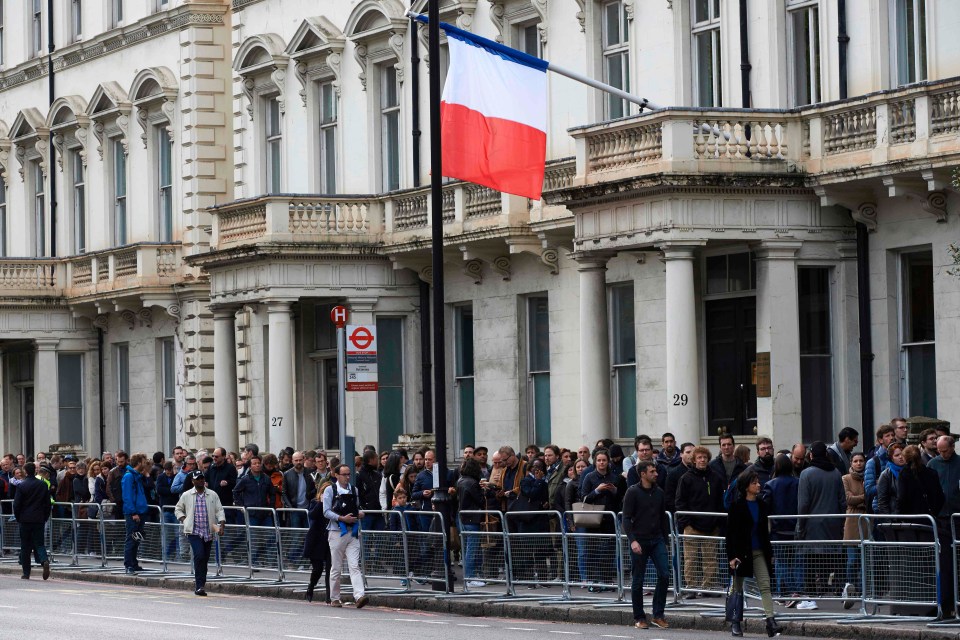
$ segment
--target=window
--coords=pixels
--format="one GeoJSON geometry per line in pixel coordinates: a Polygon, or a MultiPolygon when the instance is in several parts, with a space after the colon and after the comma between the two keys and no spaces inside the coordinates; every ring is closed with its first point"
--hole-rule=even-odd
{"type": "Polygon", "coordinates": [[[265,102],[265,145],[266,161],[265,165],[266,175],[266,192],[270,194],[281,192],[282,172],[282,137],[280,103],[277,98],[267,98],[265,102]]]}
{"type": "Polygon", "coordinates": [[[85,205],[85,185],[84,168],[81,155],[79,150],[71,150],[70,155],[70,166],[72,178],[72,194],[74,233],[74,246],[76,254],[86,252],[86,228],[85,205]]]}
{"type": "Polygon", "coordinates": [[[542,47],[542,41],[540,35],[538,23],[527,23],[517,27],[519,39],[519,49],[528,54],[536,57],[541,58],[543,54],[542,47]]]}
{"type": "Polygon", "coordinates": [[[33,199],[33,211],[34,255],[40,257],[45,256],[45,180],[40,161],[35,161],[31,163],[31,170],[34,196],[33,199]]]}
{"type": "Polygon", "coordinates": [[[131,425],[130,419],[129,368],[129,344],[118,344],[115,348],[117,403],[118,433],[120,448],[129,450],[131,441],[130,429],[131,425]]]}
{"type": "Polygon", "coordinates": [[[160,340],[161,352],[161,403],[162,445],[167,451],[171,451],[176,444],[177,426],[176,399],[176,361],[175,344],[173,338],[165,338],[160,340]]]}
{"type": "Polygon", "coordinates": [[[459,440],[456,444],[456,448],[460,449],[467,444],[473,444],[476,438],[475,426],[474,373],[473,316],[472,306],[460,306],[455,308],[455,370],[454,374],[456,413],[459,440]]]}
{"type": "Polygon", "coordinates": [[[404,430],[403,322],[402,318],[387,317],[378,317],[376,321],[377,333],[377,342],[378,390],[377,394],[378,408],[379,441],[382,447],[389,447],[396,443],[404,430]]]}
{"type": "Polygon", "coordinates": [[[42,54],[43,41],[42,8],[43,0],[32,0],[31,27],[31,51],[33,58],[42,54]]]}
{"type": "Polygon", "coordinates": [[[926,21],[925,0],[894,0],[893,30],[896,74],[897,85],[902,85],[927,80],[926,21]]]}
{"type": "Polygon", "coordinates": [[[528,396],[527,402],[529,423],[532,428],[531,436],[536,444],[543,445],[550,443],[551,439],[550,386],[550,360],[549,315],[548,298],[544,296],[534,296],[527,299],[527,362],[528,396]]]}
{"type": "Polygon", "coordinates": [[[833,374],[830,291],[831,270],[827,267],[801,267],[797,269],[800,345],[801,406],[804,441],[828,440],[834,437],[833,402],[833,374]]]}
{"type": "Polygon", "coordinates": [[[83,23],[82,18],[82,0],[71,0],[71,13],[70,17],[71,21],[71,33],[72,41],[75,42],[82,40],[83,23]]]}
{"type": "Polygon", "coordinates": [[[336,138],[338,114],[337,109],[337,96],[333,82],[324,82],[319,85],[319,92],[320,158],[320,192],[326,194],[333,194],[337,192],[336,181],[336,171],[337,167],[336,156],[336,138]]]}
{"type": "Polygon", "coordinates": [[[795,8],[791,6],[788,15],[791,42],[793,79],[793,105],[804,105],[817,103],[821,101],[820,84],[820,53],[819,10],[818,5],[806,2],[795,8]]]}
{"type": "Polygon", "coordinates": [[[5,24],[5,4],[4,0],[0,0],[0,67],[2,67],[5,62],[4,50],[5,34],[4,26],[5,24]]]}
{"type": "Polygon", "coordinates": [[[8,222],[6,196],[6,185],[2,175],[0,175],[0,257],[8,257],[8,222]]]}
{"type": "Polygon", "coordinates": [[[693,0],[693,49],[695,77],[695,95],[696,107],[722,107],[720,5],[720,0],[693,0]]]}
{"type": "Polygon", "coordinates": [[[128,243],[127,204],[126,167],[126,156],[124,146],[120,138],[112,141],[114,201],[114,246],[120,246],[128,243]]]}
{"type": "Polygon", "coordinates": [[[937,417],[935,330],[933,271],[933,258],[931,250],[901,254],[900,262],[901,360],[901,411],[902,415],[937,417]]]}
{"type": "Polygon", "coordinates": [[[753,253],[743,252],[722,255],[708,256],[705,261],[706,265],[706,294],[722,294],[756,290],[756,260],[753,253]]]}
{"type": "Polygon", "coordinates": [[[336,326],[332,321],[330,315],[334,306],[333,304],[324,304],[315,306],[315,320],[314,324],[315,332],[315,350],[319,351],[332,350],[337,350],[336,335],[336,326]]]}
{"type": "Polygon", "coordinates": [[[380,131],[382,163],[382,186],[385,191],[392,191],[400,188],[400,103],[397,70],[393,64],[380,65],[380,104],[381,112],[380,131]]]}
{"type": "Polygon", "coordinates": [[[154,11],[159,11],[167,9],[169,6],[169,0],[154,0],[154,11]]]}
{"type": "Polygon", "coordinates": [[[160,242],[171,242],[173,238],[173,216],[172,165],[172,150],[173,144],[172,139],[166,127],[155,127],[156,136],[158,189],[157,196],[159,232],[158,237],[160,242]]]}
{"type": "Polygon", "coordinates": [[[633,438],[637,432],[636,347],[634,313],[634,288],[632,283],[610,286],[610,311],[613,388],[614,413],[619,438],[633,438]]]}
{"type": "Polygon", "coordinates": [[[123,14],[123,0],[111,0],[111,27],[115,27],[120,26],[123,22],[124,17],[123,14]]]}
{"type": "MultiPolygon", "coordinates": [[[[604,3],[602,10],[602,36],[603,78],[606,83],[628,92],[630,91],[629,27],[626,7],[621,0],[604,3]]],[[[629,102],[607,93],[606,118],[618,118],[629,114],[629,102]]]]}
{"type": "Polygon", "coordinates": [[[84,394],[83,375],[83,354],[59,353],[57,373],[58,382],[59,420],[59,437],[61,443],[83,445],[83,398],[84,394]]]}

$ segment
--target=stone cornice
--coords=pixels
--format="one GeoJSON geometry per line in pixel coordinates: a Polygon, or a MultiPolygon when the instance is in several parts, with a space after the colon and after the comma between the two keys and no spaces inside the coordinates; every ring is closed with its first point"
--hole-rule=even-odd
{"type": "Polygon", "coordinates": [[[289,261],[308,260],[313,262],[326,260],[333,261],[368,261],[372,259],[387,260],[382,246],[378,245],[344,243],[340,244],[294,243],[264,243],[255,245],[247,245],[184,257],[187,264],[204,268],[208,271],[237,264],[270,261],[289,261]]]}
{"type": "MultiPolygon", "coordinates": [[[[176,32],[189,25],[223,25],[227,7],[216,3],[191,3],[150,15],[131,25],[110,30],[91,39],[69,45],[57,51],[53,57],[55,71],[60,71],[133,46],[143,41],[176,32]]],[[[0,73],[0,90],[7,89],[47,76],[47,56],[41,56],[24,62],[0,73]]]]}
{"type": "MultiPolygon", "coordinates": [[[[509,237],[525,236],[537,239],[536,235],[532,233],[530,227],[526,225],[518,226],[496,227],[485,228],[454,235],[445,235],[443,239],[443,246],[458,246],[465,243],[491,239],[499,239],[509,237]]],[[[414,251],[431,249],[431,241],[429,236],[423,236],[408,241],[384,245],[383,253],[389,255],[414,251]]]]}

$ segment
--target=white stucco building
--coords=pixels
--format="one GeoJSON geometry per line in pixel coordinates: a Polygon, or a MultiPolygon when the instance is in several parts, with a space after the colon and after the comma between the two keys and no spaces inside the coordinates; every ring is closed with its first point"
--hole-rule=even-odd
{"type": "Polygon", "coordinates": [[[443,0],[444,20],[671,106],[648,114],[559,76],[548,76],[548,164],[544,198],[539,203],[451,180],[445,187],[443,211],[430,211],[426,34],[405,16],[406,0],[70,0],[48,16],[45,2],[4,3],[0,35],[0,249],[0,376],[4,450],[32,452],[60,442],[98,449],[169,450],[174,443],[337,448],[336,359],[329,309],[343,303],[354,323],[378,326],[380,391],[348,394],[348,426],[358,443],[389,447],[401,433],[422,432],[428,375],[429,225],[434,214],[444,219],[450,446],[583,442],[673,431],[679,439],[712,445],[720,433],[772,435],[778,445],[831,438],[841,426],[877,425],[895,415],[955,416],[960,410],[960,279],[950,274],[949,244],[960,239],[959,197],[950,180],[960,145],[960,3],[942,0],[443,0]]]}

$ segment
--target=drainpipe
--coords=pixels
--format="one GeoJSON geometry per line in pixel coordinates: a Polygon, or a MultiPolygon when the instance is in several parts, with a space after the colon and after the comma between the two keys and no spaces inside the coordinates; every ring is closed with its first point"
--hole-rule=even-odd
{"type": "MultiPolygon", "coordinates": [[[[50,196],[50,253],[52,257],[57,257],[57,197],[55,171],[53,170],[55,149],[51,137],[48,141],[48,171],[50,178],[49,192],[50,196]]],[[[48,58],[47,62],[48,80],[48,109],[56,99],[55,90],[55,76],[53,55],[55,51],[54,32],[54,0],[47,0],[47,20],[48,58]]]]}
{"type": "MultiPolygon", "coordinates": [[[[861,412],[861,437],[865,443],[871,436],[875,427],[874,414],[874,404],[872,330],[870,299],[869,232],[865,224],[856,222],[856,231],[858,294],[858,319],[860,338],[859,344],[860,360],[861,412]]],[[[847,47],[850,40],[846,30],[846,0],[838,0],[838,52],[839,97],[842,101],[848,98],[847,75],[847,47]]]]}
{"type": "Polygon", "coordinates": [[[741,71],[741,99],[743,108],[750,108],[751,104],[750,87],[750,75],[751,67],[749,55],[748,20],[747,0],[739,0],[740,39],[741,63],[740,67],[741,71]]]}
{"type": "MultiPolygon", "coordinates": [[[[421,183],[420,166],[420,142],[421,138],[420,121],[420,110],[419,101],[420,97],[419,80],[419,67],[420,59],[419,55],[418,22],[411,17],[410,21],[411,45],[411,91],[412,107],[411,111],[412,129],[413,187],[419,187],[421,183]]],[[[429,341],[429,333],[426,339],[429,341]]]]}

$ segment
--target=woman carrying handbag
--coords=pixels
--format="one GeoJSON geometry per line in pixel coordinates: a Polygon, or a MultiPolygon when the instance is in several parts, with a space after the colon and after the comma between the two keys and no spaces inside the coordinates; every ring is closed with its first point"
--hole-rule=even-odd
{"type": "Polygon", "coordinates": [[[727,621],[731,623],[732,636],[743,637],[742,625],[743,615],[743,584],[746,577],[754,577],[759,587],[766,620],[766,629],[769,637],[779,636],[782,632],[774,617],[771,589],[772,551],[770,540],[767,507],[757,499],[761,489],[758,475],[751,467],[737,478],[737,498],[729,509],[726,539],[727,556],[733,581],[727,599],[727,621]]]}

